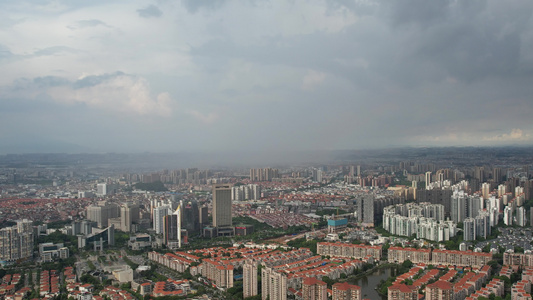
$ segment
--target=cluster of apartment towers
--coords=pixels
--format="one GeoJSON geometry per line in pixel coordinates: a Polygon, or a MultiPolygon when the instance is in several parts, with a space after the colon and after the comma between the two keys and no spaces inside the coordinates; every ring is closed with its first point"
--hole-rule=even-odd
{"type": "MultiPolygon", "coordinates": [[[[397,204],[386,207],[383,211],[383,228],[393,234],[404,236],[413,236],[434,241],[444,241],[456,236],[458,223],[463,223],[463,230],[464,240],[474,240],[478,237],[487,238],[491,233],[491,228],[497,225],[500,219],[507,225],[527,226],[526,210],[523,205],[531,188],[531,182],[526,180],[525,186],[516,185],[513,192],[507,191],[507,185],[501,184],[492,190],[494,184],[490,182],[482,183],[479,190],[470,186],[470,182],[463,180],[453,186],[449,180],[444,180],[444,173],[439,173],[439,181],[431,182],[431,172],[425,173],[426,190],[415,190],[416,196],[420,203],[397,204]],[[478,190],[470,195],[467,191],[478,190]]],[[[415,180],[412,187],[416,188],[417,184],[415,180]]]]}

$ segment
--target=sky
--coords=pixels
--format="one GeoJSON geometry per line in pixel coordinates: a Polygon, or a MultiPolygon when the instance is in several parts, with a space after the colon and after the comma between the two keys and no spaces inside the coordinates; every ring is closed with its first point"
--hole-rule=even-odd
{"type": "Polygon", "coordinates": [[[484,0],[452,1],[432,0],[378,1],[368,0],[278,1],[256,0],[247,1],[193,0],[172,1],[54,0],[12,1],[0,0],[0,152],[128,152],[334,150],[398,147],[532,145],[533,141],[533,0],[484,0]]]}

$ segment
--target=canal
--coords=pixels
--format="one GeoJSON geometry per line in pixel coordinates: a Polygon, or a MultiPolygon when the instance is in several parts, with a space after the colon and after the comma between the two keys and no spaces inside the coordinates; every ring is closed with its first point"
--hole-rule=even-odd
{"type": "Polygon", "coordinates": [[[388,298],[385,294],[384,296],[379,295],[376,289],[381,280],[386,280],[391,276],[397,276],[395,268],[388,267],[390,268],[384,268],[375,270],[374,272],[364,277],[349,281],[349,283],[357,285],[361,287],[362,298],[373,299],[380,299],[384,300],[388,298]]]}

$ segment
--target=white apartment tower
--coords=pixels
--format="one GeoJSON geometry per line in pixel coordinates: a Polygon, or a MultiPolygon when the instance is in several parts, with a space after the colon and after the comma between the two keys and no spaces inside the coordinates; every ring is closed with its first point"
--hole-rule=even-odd
{"type": "Polygon", "coordinates": [[[170,214],[171,210],[171,208],[167,206],[160,206],[153,209],[153,230],[154,228],[156,234],[163,234],[164,228],[164,217],[170,214]]]}
{"type": "Polygon", "coordinates": [[[244,264],[243,269],[243,294],[244,298],[250,297],[258,295],[258,277],[257,279],[258,266],[257,262],[249,260],[244,264]]]}
{"type": "Polygon", "coordinates": [[[429,171],[425,173],[425,179],[426,189],[430,189],[431,177],[431,172],[429,171]]]}

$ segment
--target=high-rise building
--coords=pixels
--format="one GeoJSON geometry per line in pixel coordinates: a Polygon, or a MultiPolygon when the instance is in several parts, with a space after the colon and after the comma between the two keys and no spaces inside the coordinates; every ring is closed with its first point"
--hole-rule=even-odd
{"type": "Polygon", "coordinates": [[[287,277],[285,274],[277,272],[271,268],[266,267],[261,270],[262,274],[262,292],[261,292],[263,300],[269,299],[272,300],[287,300],[287,277]]]}
{"type": "Polygon", "coordinates": [[[481,237],[486,239],[491,233],[491,219],[490,212],[486,210],[480,210],[478,215],[475,218],[476,234],[476,238],[481,237]]]}
{"type": "Polygon", "coordinates": [[[178,216],[173,214],[171,215],[167,215],[163,217],[163,227],[164,225],[163,237],[166,245],[167,245],[171,242],[177,242],[178,240],[178,216]]]}
{"type": "Polygon", "coordinates": [[[328,300],[327,293],[327,284],[324,282],[313,277],[307,277],[303,279],[302,286],[302,298],[305,300],[328,300]]]}
{"type": "Polygon", "coordinates": [[[457,223],[461,222],[465,219],[466,215],[466,203],[468,195],[463,191],[455,191],[452,196],[451,199],[451,213],[450,211],[451,220],[457,223]]]}
{"type": "Polygon", "coordinates": [[[374,224],[374,195],[362,195],[356,199],[356,217],[358,222],[370,225],[374,224]]]}
{"type": "Polygon", "coordinates": [[[484,200],[487,200],[489,198],[491,191],[491,184],[486,182],[482,184],[482,195],[484,200]]]}
{"type": "Polygon", "coordinates": [[[160,206],[153,209],[153,230],[154,228],[156,234],[162,234],[164,231],[164,217],[170,214],[171,213],[170,208],[171,207],[165,206],[160,206]]]}
{"type": "Polygon", "coordinates": [[[136,204],[126,203],[121,206],[121,230],[125,232],[130,232],[134,229],[131,224],[137,223],[139,220],[139,206],[136,204]]]}
{"type": "Polygon", "coordinates": [[[96,206],[92,205],[87,208],[87,219],[96,222],[99,228],[105,228],[109,226],[108,222],[110,218],[117,218],[120,214],[120,209],[117,205],[113,204],[106,204],[102,206],[96,206]]]}
{"type": "Polygon", "coordinates": [[[463,237],[465,241],[475,240],[476,238],[476,228],[475,219],[473,218],[465,218],[463,222],[463,230],[464,234],[463,237]]]}
{"type": "Polygon", "coordinates": [[[323,178],[323,174],[322,170],[318,169],[313,169],[312,173],[313,181],[321,183],[323,178]]]}
{"type": "Polygon", "coordinates": [[[16,221],[17,224],[11,227],[4,228],[0,229],[0,261],[11,262],[21,259],[32,257],[33,253],[33,234],[32,221],[31,221],[25,219],[16,221]]]}
{"type": "Polygon", "coordinates": [[[485,172],[484,167],[475,167],[474,174],[474,178],[475,178],[480,182],[484,182],[486,178],[485,177],[485,172]]]}
{"type": "Polygon", "coordinates": [[[496,184],[499,184],[502,180],[502,169],[500,168],[493,168],[493,172],[492,177],[496,184]]]}
{"type": "Polygon", "coordinates": [[[250,169],[250,180],[253,181],[272,181],[273,178],[279,178],[279,171],[278,169],[266,168],[262,168],[257,169],[250,169]]]}
{"type": "Polygon", "coordinates": [[[207,225],[209,224],[208,215],[208,207],[204,205],[198,208],[199,210],[199,221],[200,225],[202,228],[207,225]]]}
{"type": "Polygon", "coordinates": [[[215,184],[213,187],[213,208],[212,212],[213,220],[213,226],[218,228],[219,227],[228,227],[232,226],[232,212],[231,189],[232,185],[228,184],[215,184]]]}
{"type": "Polygon", "coordinates": [[[96,191],[97,196],[103,196],[107,195],[107,184],[105,183],[100,183],[98,184],[97,185],[97,193],[96,191]]]}
{"type": "Polygon", "coordinates": [[[182,208],[182,228],[187,230],[187,234],[195,234],[200,232],[199,211],[197,202],[194,200],[190,201],[187,201],[182,208]]]}
{"type": "Polygon", "coordinates": [[[504,216],[503,220],[505,225],[509,226],[513,225],[513,212],[512,207],[508,206],[506,206],[504,210],[504,216]]]}
{"type": "Polygon", "coordinates": [[[244,298],[250,297],[258,295],[258,281],[257,277],[258,267],[258,263],[251,260],[248,260],[243,267],[243,294],[244,298]]]}
{"type": "Polygon", "coordinates": [[[429,171],[425,173],[425,179],[426,189],[430,189],[429,188],[431,181],[431,172],[429,171]]]}
{"type": "Polygon", "coordinates": [[[527,223],[526,216],[526,211],[524,207],[522,206],[516,208],[516,225],[521,226],[526,226],[526,221],[527,223]]]}

